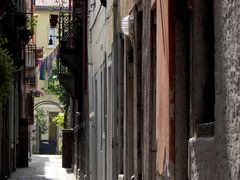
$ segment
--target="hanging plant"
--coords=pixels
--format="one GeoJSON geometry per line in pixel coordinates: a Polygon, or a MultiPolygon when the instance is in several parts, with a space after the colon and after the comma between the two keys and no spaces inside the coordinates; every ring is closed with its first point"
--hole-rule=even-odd
{"type": "Polygon", "coordinates": [[[38,21],[38,15],[36,14],[27,18],[27,22],[26,26],[27,24],[27,29],[30,30],[31,37],[34,33],[34,30],[37,25],[38,21]]]}
{"type": "Polygon", "coordinates": [[[8,50],[4,49],[0,47],[0,102],[5,102],[3,101],[7,98],[9,91],[9,89],[13,79],[14,68],[14,64],[10,54],[9,54],[8,50]]]}

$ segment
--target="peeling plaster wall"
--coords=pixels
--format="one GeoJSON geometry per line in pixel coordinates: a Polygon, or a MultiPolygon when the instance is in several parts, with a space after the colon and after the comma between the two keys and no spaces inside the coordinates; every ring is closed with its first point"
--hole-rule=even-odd
{"type": "Polygon", "coordinates": [[[215,179],[221,180],[232,179],[240,179],[240,142],[239,138],[240,132],[239,133],[240,126],[239,122],[240,98],[240,75],[239,77],[240,69],[240,25],[239,21],[240,17],[240,1],[215,0],[215,43],[216,48],[215,52],[216,70],[215,74],[216,80],[215,87],[216,85],[216,104],[215,108],[216,124],[216,166],[217,170],[215,179]]]}
{"type": "Polygon", "coordinates": [[[239,113],[240,105],[240,73],[239,69],[240,65],[240,25],[239,21],[240,17],[240,1],[215,0],[214,11],[215,45],[215,95],[216,99],[215,106],[215,134],[214,138],[204,139],[200,138],[196,139],[190,139],[189,143],[190,175],[192,180],[235,180],[240,179],[240,141],[239,137],[240,133],[239,131],[240,127],[239,121],[240,117],[239,113]]]}

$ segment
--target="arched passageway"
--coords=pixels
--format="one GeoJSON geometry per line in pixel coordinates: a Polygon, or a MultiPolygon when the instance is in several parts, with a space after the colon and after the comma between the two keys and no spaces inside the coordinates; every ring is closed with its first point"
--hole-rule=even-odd
{"type": "Polygon", "coordinates": [[[61,106],[61,105],[53,101],[43,101],[36,103],[34,106],[34,110],[41,106],[46,105],[50,105],[48,104],[53,105],[54,105],[62,111],[60,112],[64,112],[64,110],[61,106]]]}
{"type": "MultiPolygon", "coordinates": [[[[41,128],[37,120],[34,121],[36,121],[36,125],[34,128],[35,130],[32,136],[36,140],[32,142],[32,149],[33,153],[38,154],[61,154],[61,135],[62,137],[61,132],[59,128],[57,127],[56,123],[53,123],[53,118],[57,116],[59,112],[64,112],[64,111],[63,107],[59,104],[53,101],[40,101],[34,105],[34,110],[38,109],[39,107],[48,105],[52,105],[57,108],[53,111],[52,111],[48,108],[43,110],[48,118],[48,120],[45,119],[48,125],[47,129],[48,129],[45,133],[41,133],[39,134],[41,128]]],[[[40,125],[44,123],[39,119],[40,123],[40,125]]]]}

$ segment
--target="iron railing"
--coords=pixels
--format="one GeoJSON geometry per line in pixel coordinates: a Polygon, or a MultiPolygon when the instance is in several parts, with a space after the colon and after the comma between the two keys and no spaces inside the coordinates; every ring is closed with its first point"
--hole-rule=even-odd
{"type": "Polygon", "coordinates": [[[25,64],[26,68],[35,68],[36,66],[36,45],[34,44],[27,44],[26,47],[26,53],[25,64]]]}
{"type": "Polygon", "coordinates": [[[74,48],[74,41],[73,24],[73,15],[71,11],[67,12],[60,12],[59,15],[59,31],[60,47],[63,48],[67,48],[71,49],[74,48]]]}
{"type": "Polygon", "coordinates": [[[66,11],[64,12],[60,12],[59,15],[59,34],[60,46],[63,48],[73,49],[77,49],[81,33],[82,15],[82,13],[80,12],[74,12],[70,11],[66,12],[66,11]]]}

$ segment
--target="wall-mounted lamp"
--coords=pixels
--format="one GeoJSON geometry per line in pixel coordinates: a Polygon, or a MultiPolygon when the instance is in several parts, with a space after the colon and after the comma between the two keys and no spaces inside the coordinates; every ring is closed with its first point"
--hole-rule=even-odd
{"type": "Polygon", "coordinates": [[[51,38],[55,37],[58,38],[58,36],[56,36],[50,35],[50,36],[49,40],[48,45],[53,45],[53,39],[51,38]]]}
{"type": "Polygon", "coordinates": [[[133,36],[133,17],[129,15],[127,16],[122,19],[121,26],[122,31],[124,35],[131,37],[133,36]]]}

